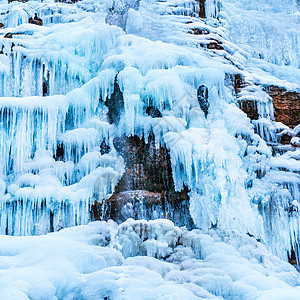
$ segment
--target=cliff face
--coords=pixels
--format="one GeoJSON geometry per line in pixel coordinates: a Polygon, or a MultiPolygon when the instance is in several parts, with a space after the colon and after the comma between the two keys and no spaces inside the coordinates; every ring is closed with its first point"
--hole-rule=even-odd
{"type": "Polygon", "coordinates": [[[125,165],[125,170],[123,175],[116,186],[114,194],[103,202],[103,204],[95,203],[92,208],[92,219],[112,219],[118,222],[122,222],[129,218],[140,219],[147,219],[166,218],[171,220],[176,224],[181,226],[194,227],[193,222],[190,216],[188,190],[186,188],[180,192],[176,192],[173,180],[171,163],[169,151],[164,147],[157,147],[152,139],[146,144],[144,138],[135,137],[123,137],[114,139],[114,146],[118,153],[123,157],[125,165]]]}
{"type": "Polygon", "coordinates": [[[274,114],[276,122],[281,122],[291,128],[293,128],[300,124],[300,93],[293,91],[287,91],[286,89],[275,86],[270,86],[266,88],[267,93],[272,97],[274,108],[274,114]]]}

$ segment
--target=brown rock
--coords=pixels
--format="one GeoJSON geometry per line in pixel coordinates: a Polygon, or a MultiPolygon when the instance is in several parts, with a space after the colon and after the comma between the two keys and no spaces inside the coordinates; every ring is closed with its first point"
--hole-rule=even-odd
{"type": "Polygon", "coordinates": [[[8,0],[8,3],[15,2],[22,2],[23,3],[28,2],[28,0],[8,0]]]}
{"type": "Polygon", "coordinates": [[[267,93],[271,96],[273,100],[275,119],[277,122],[281,122],[291,128],[293,128],[300,123],[300,93],[295,91],[287,91],[286,89],[275,86],[269,86],[265,88],[267,93]]]}
{"type": "Polygon", "coordinates": [[[0,23],[0,29],[6,28],[5,27],[3,23],[0,23]]]}
{"type": "Polygon", "coordinates": [[[247,86],[247,84],[244,77],[240,74],[235,74],[233,78],[233,82],[235,93],[238,94],[241,90],[243,88],[247,86]]]}
{"type": "Polygon", "coordinates": [[[241,100],[243,101],[238,101],[239,107],[243,112],[247,114],[248,117],[252,120],[257,120],[259,117],[257,106],[257,105],[256,101],[252,100],[241,100]]]}
{"type": "Polygon", "coordinates": [[[155,210],[160,218],[166,217],[166,213],[164,207],[164,197],[162,193],[155,193],[147,191],[139,190],[133,191],[127,191],[112,195],[105,203],[106,211],[109,212],[109,218],[122,222],[129,218],[140,219],[151,218],[152,211],[155,210]]]}
{"type": "Polygon", "coordinates": [[[189,224],[193,228],[193,223],[189,213],[189,202],[188,191],[186,188],[180,192],[175,191],[172,172],[170,156],[168,150],[163,147],[157,149],[153,140],[150,140],[148,144],[144,142],[146,141],[135,136],[131,137],[115,138],[114,145],[118,153],[123,157],[125,164],[125,172],[115,188],[115,193],[107,200],[102,204],[97,202],[92,208],[91,215],[94,220],[111,218],[118,222],[121,222],[128,218],[141,219],[161,218],[162,217],[171,219],[174,223],[180,225],[189,224]]]}
{"type": "Polygon", "coordinates": [[[55,2],[66,3],[72,4],[77,2],[80,0],[55,0],[55,2]]]}
{"type": "Polygon", "coordinates": [[[199,3],[199,17],[202,18],[206,18],[205,3],[206,0],[197,0],[199,3]]]}
{"type": "Polygon", "coordinates": [[[43,23],[42,19],[37,16],[37,14],[35,14],[34,18],[30,17],[29,19],[29,23],[32,24],[40,26],[44,25],[43,24],[43,23]]]}
{"type": "Polygon", "coordinates": [[[286,145],[290,144],[290,142],[292,138],[291,136],[287,134],[283,134],[280,139],[280,143],[286,145]]]}
{"type": "Polygon", "coordinates": [[[203,28],[191,28],[191,33],[193,33],[195,35],[206,35],[210,33],[207,29],[203,28]]]}
{"type": "Polygon", "coordinates": [[[164,190],[169,190],[173,185],[172,172],[169,153],[166,148],[161,148],[157,149],[154,142],[145,143],[144,139],[140,139],[135,136],[133,137],[129,137],[119,138],[114,140],[114,145],[119,154],[124,158],[126,169],[124,174],[116,188],[116,193],[129,190],[147,190],[151,192],[161,192],[164,190]]]}
{"type": "Polygon", "coordinates": [[[6,33],[4,37],[5,38],[13,38],[13,33],[6,33]]]}
{"type": "Polygon", "coordinates": [[[214,50],[224,50],[224,49],[221,42],[214,39],[210,39],[209,42],[210,43],[205,44],[201,43],[200,46],[207,49],[214,50]]]}

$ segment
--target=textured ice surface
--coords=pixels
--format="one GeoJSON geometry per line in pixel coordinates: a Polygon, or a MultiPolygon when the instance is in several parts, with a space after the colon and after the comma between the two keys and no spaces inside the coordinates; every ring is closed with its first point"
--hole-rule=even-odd
{"type": "Polygon", "coordinates": [[[223,232],[209,231],[205,233],[198,230],[188,231],[174,226],[172,222],[165,220],[147,221],[134,221],[130,219],[119,226],[112,221],[91,223],[87,225],[64,229],[59,232],[36,237],[22,237],[0,236],[0,299],[129,299],[279,299],[292,300],[300,298],[299,274],[293,267],[274,256],[253,238],[243,235],[234,235],[230,237],[223,232]]]}

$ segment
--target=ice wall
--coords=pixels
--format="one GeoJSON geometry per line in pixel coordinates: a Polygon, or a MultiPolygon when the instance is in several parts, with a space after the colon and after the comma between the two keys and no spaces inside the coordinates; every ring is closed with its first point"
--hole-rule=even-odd
{"type": "MultiPolygon", "coordinates": [[[[298,32],[291,29],[287,22],[284,38],[293,42],[288,53],[289,62],[285,64],[278,50],[282,45],[282,40],[270,50],[267,43],[276,41],[274,35],[259,22],[252,27],[252,8],[232,1],[207,1],[206,6],[208,19],[198,19],[199,7],[197,1],[161,1],[145,0],[115,7],[112,1],[83,1],[73,4],[38,2],[0,4],[1,20],[5,27],[0,30],[0,41],[2,49],[0,56],[0,115],[1,161],[2,167],[0,233],[20,235],[38,234],[88,222],[90,205],[96,200],[100,203],[112,194],[124,168],[123,160],[113,148],[114,137],[133,136],[144,137],[146,141],[154,136],[157,147],[166,146],[170,151],[175,189],[180,192],[185,186],[189,190],[190,210],[196,225],[203,230],[216,227],[226,230],[251,234],[264,242],[278,255],[284,258],[292,248],[297,251],[299,243],[299,228],[297,202],[299,198],[299,177],[292,153],[274,157],[270,143],[276,143],[280,124],[274,123],[272,102],[261,85],[274,81],[290,88],[298,88],[295,73],[298,32]],[[251,99],[257,102],[259,119],[252,123],[238,107],[237,102],[251,99]],[[203,112],[197,98],[198,86],[204,86],[207,90],[208,110],[203,112]],[[232,80],[237,73],[246,79],[247,84],[237,95],[232,80]],[[107,21],[113,10],[116,15],[126,13],[126,26],[118,27],[118,23],[107,21]],[[30,16],[36,12],[44,20],[43,27],[27,23],[26,15],[30,16]],[[237,25],[239,12],[249,24],[252,34],[244,33],[237,25]],[[250,46],[251,42],[245,38],[253,37],[262,31],[267,42],[250,46]],[[262,48],[263,56],[258,58],[253,51],[262,48]],[[112,118],[110,98],[115,103],[112,118]],[[287,74],[288,81],[284,82],[282,74],[287,74]]],[[[274,3],[265,1],[260,13],[283,18],[288,12],[293,25],[298,21],[294,6],[287,6],[281,13],[270,11],[274,3]]]]}
{"type": "Polygon", "coordinates": [[[105,54],[111,49],[117,37],[123,34],[121,29],[94,21],[100,16],[95,12],[88,17],[82,9],[67,5],[30,3],[26,4],[13,3],[9,5],[1,4],[3,11],[8,10],[7,14],[2,15],[4,27],[1,33],[2,50],[1,55],[3,66],[1,70],[1,106],[0,110],[1,144],[1,177],[2,181],[1,198],[0,230],[2,234],[21,235],[41,234],[71,226],[85,224],[90,220],[90,205],[96,199],[101,202],[106,195],[113,192],[114,187],[122,173],[123,161],[113,153],[108,157],[100,154],[100,145],[104,141],[110,146],[113,130],[105,118],[105,109],[99,104],[100,94],[105,99],[111,89],[111,72],[103,72],[102,78],[97,76],[105,54]],[[54,16],[58,10],[64,18],[73,15],[75,19],[45,22],[43,27],[28,23],[28,17],[36,12],[47,21],[46,12],[54,16]],[[89,81],[89,85],[76,92],[76,88],[89,81]],[[13,38],[7,38],[6,33],[12,33],[13,38]],[[26,15],[26,20],[20,18],[26,15]]]}

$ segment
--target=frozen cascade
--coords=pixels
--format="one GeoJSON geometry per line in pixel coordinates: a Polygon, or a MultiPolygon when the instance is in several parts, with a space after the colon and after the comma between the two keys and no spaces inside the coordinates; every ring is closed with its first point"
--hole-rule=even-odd
{"type": "Polygon", "coordinates": [[[0,116],[1,174],[0,233],[14,235],[36,235],[90,222],[90,205],[95,201],[101,203],[112,194],[124,171],[123,158],[115,151],[113,142],[116,137],[137,136],[148,141],[154,137],[156,147],[167,147],[170,152],[175,189],[179,192],[186,187],[189,191],[190,211],[197,228],[206,230],[216,226],[223,230],[252,234],[284,260],[292,250],[297,253],[300,242],[299,214],[300,198],[299,159],[290,151],[273,155],[271,145],[278,142],[279,133],[285,130],[297,137],[298,132],[275,122],[272,100],[263,87],[272,83],[294,90],[299,90],[297,75],[299,65],[295,54],[299,49],[299,32],[290,28],[299,21],[295,3],[284,6],[280,0],[281,11],[269,11],[278,6],[271,1],[246,5],[235,0],[209,1],[205,4],[207,19],[198,19],[199,7],[198,1],[161,1],[147,0],[118,2],[121,8],[112,9],[113,1],[82,1],[72,4],[49,1],[23,3],[1,1],[1,21],[5,27],[0,30],[0,116]],[[278,43],[267,25],[254,15],[252,5],[257,5],[263,13],[272,15],[276,24],[289,13],[290,18],[278,43]],[[238,107],[238,102],[255,101],[259,117],[252,122],[238,107]],[[197,91],[200,85],[207,87],[209,104],[207,119],[198,102],[197,91]],[[126,3],[126,26],[117,27],[115,22],[108,22],[107,16],[114,11],[118,14],[126,3]],[[117,86],[123,100],[113,108],[120,122],[114,125],[110,117],[109,99],[113,99],[117,86]],[[236,94],[231,79],[238,74],[245,79],[246,85],[236,94]],[[36,13],[43,19],[43,27],[28,23],[28,17],[36,13]],[[284,56],[279,50],[286,41],[293,41],[284,56]],[[259,32],[266,40],[259,40],[251,47],[252,39],[259,32]],[[239,13],[244,16],[243,27],[237,25],[241,20],[236,20],[239,13]],[[156,111],[155,116],[147,113],[149,106],[156,111]],[[101,153],[102,142],[108,150],[101,153]],[[254,49],[262,49],[258,55],[254,49]],[[252,28],[246,27],[248,21],[252,28]]]}

